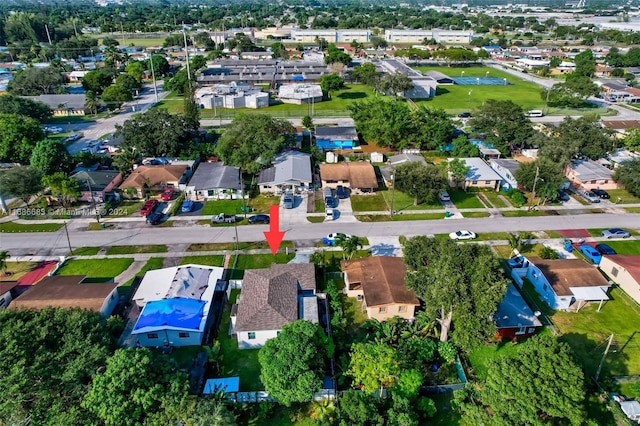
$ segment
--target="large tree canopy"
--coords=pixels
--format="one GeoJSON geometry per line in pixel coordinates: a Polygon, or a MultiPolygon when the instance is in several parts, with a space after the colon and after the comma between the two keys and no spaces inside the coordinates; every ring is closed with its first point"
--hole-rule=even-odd
{"type": "Polygon", "coordinates": [[[123,136],[122,148],[129,149],[135,147],[136,152],[151,156],[178,156],[184,151],[192,148],[192,139],[195,131],[183,116],[178,114],[171,114],[165,109],[151,109],[128,120],[122,126],[116,125],[116,137],[123,136]]]}
{"type": "Polygon", "coordinates": [[[469,244],[457,244],[450,240],[443,240],[420,236],[408,239],[404,247],[404,258],[408,268],[407,277],[407,284],[425,304],[427,313],[431,318],[438,319],[441,325],[441,340],[446,341],[450,327],[453,326],[453,341],[460,347],[468,351],[481,344],[496,331],[492,317],[504,296],[508,282],[498,260],[489,247],[469,244]]]}
{"type": "Polygon", "coordinates": [[[261,367],[261,380],[268,393],[278,399],[279,402],[287,406],[294,402],[302,402],[309,401],[322,387],[322,381],[325,374],[325,360],[332,356],[333,350],[332,343],[319,325],[304,320],[300,320],[283,327],[280,334],[275,338],[268,340],[260,351],[258,357],[261,367]]]}
{"type": "Polygon", "coordinates": [[[11,94],[6,94],[0,97],[0,114],[14,114],[26,116],[40,121],[51,116],[52,113],[49,107],[43,103],[11,94]]]}
{"type": "Polygon", "coordinates": [[[20,198],[28,205],[31,197],[39,192],[43,189],[42,178],[42,173],[37,169],[32,169],[27,166],[18,166],[10,169],[0,174],[0,189],[4,196],[14,196],[20,198]]]}
{"type": "Polygon", "coordinates": [[[611,151],[617,144],[607,129],[603,129],[596,118],[587,116],[576,119],[567,116],[555,130],[555,137],[548,139],[540,148],[540,155],[551,159],[552,161],[561,163],[565,165],[569,163],[572,159],[585,158],[596,160],[603,157],[607,151],[611,151]]]}
{"type": "Polygon", "coordinates": [[[488,137],[494,144],[496,149],[500,150],[504,154],[509,154],[512,145],[517,145],[523,148],[527,143],[528,139],[533,135],[533,129],[531,123],[525,115],[522,107],[509,100],[496,100],[490,99],[485,102],[481,108],[474,112],[473,118],[469,122],[470,126],[480,131],[487,133],[488,137]]]}
{"type": "Polygon", "coordinates": [[[0,310],[0,367],[3,375],[0,386],[0,424],[69,425],[91,423],[91,417],[80,407],[80,403],[87,390],[92,377],[104,366],[111,349],[111,341],[104,319],[99,313],[74,309],[48,309],[40,310],[0,310]]]}
{"type": "Polygon", "coordinates": [[[544,157],[539,157],[535,162],[529,163],[522,163],[518,169],[514,174],[518,184],[529,190],[533,190],[535,184],[536,195],[548,199],[554,199],[557,195],[559,189],[566,179],[563,164],[552,161],[544,157]]]}
{"type": "Polygon", "coordinates": [[[38,142],[33,150],[30,161],[31,167],[41,171],[43,175],[48,175],[60,171],[70,171],[71,161],[71,157],[66,148],[65,144],[59,139],[45,139],[38,142]]]}
{"type": "Polygon", "coordinates": [[[90,71],[84,76],[82,80],[82,84],[83,88],[87,91],[91,91],[99,95],[102,94],[105,89],[113,83],[113,75],[109,72],[103,69],[98,69],[96,70],[90,71]]]}
{"type": "Polygon", "coordinates": [[[0,161],[11,162],[15,162],[23,164],[28,164],[33,150],[39,140],[44,139],[44,134],[40,127],[37,120],[27,117],[14,114],[0,114],[0,147],[0,161]]]}
{"type": "Polygon", "coordinates": [[[414,207],[421,203],[434,201],[439,193],[445,191],[447,184],[446,179],[442,171],[436,166],[432,164],[424,164],[416,161],[412,161],[398,165],[394,170],[394,184],[398,190],[402,191],[414,197],[414,207]]]}
{"type": "Polygon", "coordinates": [[[490,424],[498,426],[567,424],[582,425],[586,418],[584,408],[585,393],[583,372],[576,363],[572,352],[567,344],[558,342],[554,336],[540,334],[519,345],[514,353],[497,357],[489,361],[486,381],[476,392],[464,391],[455,397],[463,402],[459,405],[464,414],[474,419],[473,424],[490,424]]]}
{"type": "Polygon", "coordinates": [[[249,172],[256,172],[266,165],[270,164],[275,154],[282,149],[294,145],[295,130],[292,124],[286,120],[277,119],[265,114],[240,114],[235,117],[218,141],[216,151],[222,160],[227,164],[240,167],[249,172]]]}
{"type": "Polygon", "coordinates": [[[614,177],[616,181],[625,187],[625,189],[634,195],[640,197],[640,159],[636,158],[632,160],[624,162],[621,166],[617,168],[614,177]]]}
{"type": "Polygon", "coordinates": [[[8,90],[12,93],[22,96],[37,96],[41,94],[50,94],[54,93],[65,83],[59,68],[51,66],[46,68],[28,68],[15,74],[14,78],[8,83],[8,90]]]}

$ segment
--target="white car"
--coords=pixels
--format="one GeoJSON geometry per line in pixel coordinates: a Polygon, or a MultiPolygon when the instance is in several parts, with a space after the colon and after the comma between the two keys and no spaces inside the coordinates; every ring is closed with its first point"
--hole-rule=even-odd
{"type": "Polygon", "coordinates": [[[351,235],[342,233],[331,233],[324,237],[324,238],[330,241],[336,240],[340,238],[348,239],[351,238],[351,235]]]}
{"type": "Polygon", "coordinates": [[[450,239],[457,240],[475,239],[477,236],[475,233],[467,230],[461,230],[459,231],[450,233],[449,235],[450,239]]]}
{"type": "Polygon", "coordinates": [[[60,127],[44,127],[44,131],[48,133],[57,134],[62,133],[63,129],[60,127]]]}
{"type": "Polygon", "coordinates": [[[448,202],[451,201],[450,196],[447,191],[445,191],[440,194],[439,193],[439,197],[440,201],[444,202],[448,202]]]}

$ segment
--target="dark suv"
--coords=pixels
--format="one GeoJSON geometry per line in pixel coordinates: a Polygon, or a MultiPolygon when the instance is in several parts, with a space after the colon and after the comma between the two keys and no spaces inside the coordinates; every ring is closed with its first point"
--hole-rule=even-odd
{"type": "Polygon", "coordinates": [[[610,195],[604,190],[600,189],[594,189],[590,192],[592,192],[600,198],[603,199],[610,199],[610,195]]]}
{"type": "Polygon", "coordinates": [[[269,224],[270,223],[270,219],[269,215],[263,214],[260,214],[249,217],[248,221],[252,224],[261,223],[269,224]]]}
{"type": "Polygon", "coordinates": [[[154,212],[147,216],[146,222],[152,225],[156,225],[160,223],[164,216],[164,214],[160,212],[154,212]]]}

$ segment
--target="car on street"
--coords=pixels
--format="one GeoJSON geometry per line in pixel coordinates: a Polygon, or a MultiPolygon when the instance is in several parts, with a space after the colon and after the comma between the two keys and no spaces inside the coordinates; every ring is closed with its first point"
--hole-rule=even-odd
{"type": "Polygon", "coordinates": [[[186,213],[190,212],[193,210],[194,206],[194,201],[190,200],[185,200],[182,204],[181,208],[181,212],[186,213]]]}
{"type": "Polygon", "coordinates": [[[159,224],[162,219],[163,219],[164,215],[162,212],[154,212],[147,216],[146,222],[152,225],[155,225],[159,224]]]}
{"type": "Polygon", "coordinates": [[[458,230],[460,231],[453,232],[449,234],[450,239],[457,240],[475,239],[477,236],[475,233],[467,230],[458,230]]]}
{"type": "Polygon", "coordinates": [[[159,204],[157,200],[149,200],[144,203],[144,204],[140,211],[140,215],[146,216],[150,215],[153,211],[158,205],[159,204]]]}
{"type": "Polygon", "coordinates": [[[608,245],[603,243],[600,243],[595,246],[596,250],[603,255],[615,255],[616,251],[608,245]]]}
{"type": "Polygon", "coordinates": [[[162,192],[161,197],[163,201],[168,201],[172,199],[174,194],[174,192],[172,188],[167,188],[162,192]]]}
{"type": "Polygon", "coordinates": [[[344,199],[348,198],[348,193],[346,188],[340,185],[339,184],[336,188],[336,194],[339,199],[344,199]]]}
{"type": "Polygon", "coordinates": [[[582,197],[591,203],[600,203],[600,198],[596,194],[591,191],[582,190],[579,193],[582,197]]]}
{"type": "Polygon", "coordinates": [[[67,141],[72,142],[73,142],[81,138],[81,136],[79,134],[75,133],[67,137],[67,141]]]}
{"type": "Polygon", "coordinates": [[[615,238],[627,238],[631,237],[629,232],[622,229],[616,228],[610,228],[612,229],[603,230],[601,233],[602,236],[608,238],[608,239],[615,238]]]}
{"type": "Polygon", "coordinates": [[[468,118],[472,117],[472,116],[471,112],[463,112],[457,115],[459,116],[457,117],[462,118],[468,118]]]}
{"type": "Polygon", "coordinates": [[[515,256],[517,257],[509,258],[507,262],[509,267],[513,269],[514,268],[521,268],[524,263],[525,259],[523,256],[515,256]]]}
{"type": "Polygon", "coordinates": [[[232,223],[236,222],[236,216],[234,215],[228,215],[224,213],[219,213],[221,214],[216,215],[211,218],[211,222],[214,223],[232,223]]]}
{"type": "Polygon", "coordinates": [[[261,223],[268,224],[270,223],[270,219],[269,215],[263,214],[257,214],[257,215],[250,216],[248,220],[250,224],[256,224],[261,223]]]}
{"type": "Polygon", "coordinates": [[[579,246],[580,252],[589,260],[593,263],[595,264],[599,264],[602,258],[602,254],[597,250],[589,245],[583,244],[579,246]]]}
{"type": "Polygon", "coordinates": [[[64,130],[60,127],[52,126],[47,126],[43,129],[46,133],[57,134],[64,132],[62,131],[64,130]]]}
{"type": "Polygon", "coordinates": [[[326,236],[322,239],[323,244],[330,246],[335,246],[340,239],[347,239],[351,238],[351,235],[343,233],[338,232],[336,233],[331,233],[326,236]]]}
{"type": "Polygon", "coordinates": [[[283,204],[283,208],[288,209],[292,209],[294,206],[294,195],[291,193],[285,193],[283,196],[282,202],[283,204]]]}
{"type": "Polygon", "coordinates": [[[441,193],[440,192],[439,197],[440,201],[444,202],[448,202],[451,201],[450,196],[447,191],[445,191],[441,193]]]}
{"type": "Polygon", "coordinates": [[[592,192],[600,198],[603,199],[610,199],[610,196],[607,191],[600,189],[593,189],[592,192]]]}

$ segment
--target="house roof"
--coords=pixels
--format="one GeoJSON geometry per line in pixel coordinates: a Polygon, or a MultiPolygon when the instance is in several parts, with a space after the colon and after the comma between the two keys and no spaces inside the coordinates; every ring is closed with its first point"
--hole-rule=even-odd
{"type": "Polygon", "coordinates": [[[445,74],[438,71],[432,71],[427,71],[423,73],[424,75],[432,78],[436,80],[436,81],[445,80],[449,80],[453,81],[453,78],[445,74]]]}
{"type": "Polygon", "coordinates": [[[575,294],[570,288],[585,287],[609,287],[608,282],[598,269],[581,259],[560,259],[546,260],[536,257],[529,257],[528,260],[532,263],[542,272],[554,291],[558,296],[571,296],[575,294]]]}
{"type": "Polygon", "coordinates": [[[116,170],[97,170],[93,171],[80,171],[70,176],[79,182],[81,191],[89,191],[87,180],[90,184],[92,191],[102,191],[121,174],[116,170]]]}
{"type": "Polygon", "coordinates": [[[640,120],[603,120],[602,123],[605,126],[611,129],[620,130],[640,128],[640,120]]]}
{"type": "Polygon", "coordinates": [[[500,168],[508,170],[513,176],[518,169],[519,169],[521,164],[518,161],[510,159],[492,159],[489,164],[493,163],[500,167],[500,168]]]}
{"type": "Polygon", "coordinates": [[[469,167],[469,171],[465,177],[465,180],[470,181],[487,181],[496,180],[501,181],[502,177],[495,172],[486,162],[481,159],[476,157],[470,158],[460,158],[469,167]]]}
{"type": "Polygon", "coordinates": [[[221,162],[201,162],[190,180],[189,185],[194,187],[196,191],[218,188],[221,189],[242,189],[242,185],[240,179],[240,171],[238,167],[228,166],[221,162]]]}
{"type": "Polygon", "coordinates": [[[16,281],[3,281],[1,282],[0,283],[0,295],[2,295],[10,291],[14,288],[18,286],[20,284],[16,281]]]}
{"type": "Polygon", "coordinates": [[[203,311],[208,302],[201,300],[179,297],[167,299],[151,301],[146,304],[136,322],[131,334],[138,334],[166,330],[204,331],[205,320],[208,315],[203,311]]]}
{"type": "Polygon", "coordinates": [[[494,316],[494,320],[498,328],[505,328],[530,326],[537,327],[542,326],[542,324],[531,309],[518,291],[513,285],[509,285],[505,295],[498,307],[497,311],[494,316]]]}
{"type": "Polygon", "coordinates": [[[244,275],[240,302],[239,301],[235,329],[239,331],[274,330],[279,330],[285,325],[295,321],[299,318],[298,305],[298,290],[315,290],[316,286],[315,277],[315,269],[313,264],[275,264],[269,269],[246,270],[244,275]]]}
{"type": "Polygon", "coordinates": [[[125,188],[132,187],[138,189],[144,188],[143,187],[148,178],[150,187],[154,187],[174,182],[179,182],[189,166],[185,165],[169,165],[147,166],[143,166],[136,167],[132,172],[120,185],[120,188],[125,188]]]}
{"type": "Polygon", "coordinates": [[[591,160],[576,160],[571,162],[570,167],[574,172],[576,178],[583,182],[594,180],[607,180],[612,179],[613,172],[609,169],[591,160]]]}
{"type": "Polygon", "coordinates": [[[222,279],[224,269],[220,267],[188,264],[179,266],[147,271],[144,276],[137,290],[132,299],[138,301],[145,303],[151,301],[172,298],[187,298],[201,300],[211,300],[217,285],[218,280],[222,279]]]}
{"type": "Polygon", "coordinates": [[[273,166],[261,171],[259,176],[258,183],[263,184],[277,185],[291,183],[311,183],[312,179],[311,162],[311,155],[296,151],[287,151],[276,156],[272,162],[273,166]]]}
{"type": "Polygon", "coordinates": [[[348,181],[351,188],[378,188],[377,180],[373,166],[367,162],[344,162],[336,164],[320,164],[320,171],[321,179],[325,181],[333,180],[338,181],[348,181]]]}
{"type": "Polygon", "coordinates": [[[329,139],[338,139],[342,140],[346,138],[351,139],[357,139],[357,132],[355,126],[317,126],[315,129],[315,134],[316,138],[329,139]]]}
{"type": "Polygon", "coordinates": [[[341,262],[341,268],[346,275],[350,283],[361,283],[367,307],[394,304],[411,304],[417,306],[419,305],[419,301],[413,292],[405,287],[405,282],[406,266],[401,258],[384,256],[375,256],[362,259],[341,262]]]}
{"type": "Polygon", "coordinates": [[[389,157],[387,162],[392,165],[395,165],[407,162],[415,161],[419,162],[423,164],[427,164],[427,163],[424,157],[420,155],[403,153],[389,157]]]}
{"type": "Polygon", "coordinates": [[[629,255],[617,254],[615,255],[606,255],[605,257],[620,267],[625,269],[633,278],[640,286],[640,255],[629,255]]]}
{"type": "Polygon", "coordinates": [[[74,307],[98,311],[100,310],[105,300],[113,291],[117,285],[116,283],[82,283],[85,277],[82,275],[56,276],[45,277],[36,285],[32,286],[18,297],[11,303],[10,308],[14,308],[41,309],[47,307],[55,307],[70,308],[74,307]]]}
{"type": "Polygon", "coordinates": [[[85,108],[85,94],[44,94],[37,96],[24,96],[26,98],[44,103],[52,110],[57,110],[60,104],[65,104],[64,109],[68,109],[81,110],[85,108]]]}

